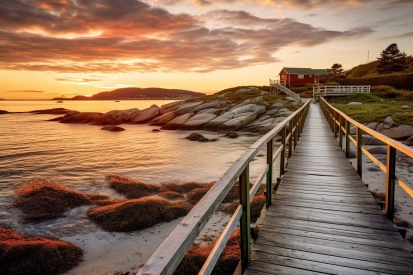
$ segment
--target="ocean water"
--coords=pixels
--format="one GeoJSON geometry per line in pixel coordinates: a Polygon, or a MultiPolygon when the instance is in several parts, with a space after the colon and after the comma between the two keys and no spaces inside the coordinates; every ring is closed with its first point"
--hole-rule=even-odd
{"type": "MultiPolygon", "coordinates": [[[[114,173],[138,179],[148,183],[185,182],[193,181],[205,183],[218,180],[238,157],[254,142],[259,139],[259,135],[242,133],[236,140],[223,137],[222,133],[197,131],[209,138],[218,138],[217,142],[199,143],[184,138],[194,131],[169,131],[151,132],[156,127],[147,125],[121,125],[127,131],[117,132],[102,131],[100,126],[81,124],[65,124],[47,121],[57,115],[39,115],[27,113],[0,114],[0,226],[8,226],[24,233],[61,237],[75,233],[93,231],[95,225],[84,217],[89,206],[77,208],[66,213],[66,217],[37,223],[23,223],[20,211],[8,205],[16,198],[13,191],[25,182],[35,178],[49,178],[60,182],[69,188],[88,193],[105,194],[111,197],[122,197],[110,188],[105,178],[105,174],[114,173]]],[[[53,101],[14,102],[2,101],[0,105],[0,109],[14,112],[60,107],[82,111],[99,111],[104,112],[115,109],[121,110],[137,107],[142,109],[155,104],[159,106],[172,101],[123,101],[119,102],[91,101],[82,101],[57,104],[53,101]]],[[[265,164],[266,158],[264,153],[258,155],[251,165],[251,179],[255,177],[265,164]]]]}

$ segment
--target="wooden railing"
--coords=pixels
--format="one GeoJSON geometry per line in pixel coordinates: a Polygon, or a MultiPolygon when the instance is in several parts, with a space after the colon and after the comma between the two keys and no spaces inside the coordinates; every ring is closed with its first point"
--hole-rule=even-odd
{"type": "Polygon", "coordinates": [[[397,182],[400,187],[413,198],[413,191],[409,186],[396,176],[396,150],[397,150],[413,159],[413,149],[384,135],[379,133],[352,119],[326,102],[322,97],[320,101],[320,106],[335,136],[339,138],[339,143],[340,147],[343,147],[343,137],[345,134],[345,148],[346,156],[349,157],[350,147],[350,141],[353,142],[356,148],[356,169],[358,174],[362,177],[362,152],[386,174],[386,185],[385,208],[386,215],[393,220],[395,195],[395,183],[397,182]],[[386,164],[384,164],[377,159],[362,146],[362,133],[366,133],[376,138],[383,142],[387,145],[387,155],[386,164]],[[356,138],[354,139],[350,134],[350,123],[356,127],[356,138]]]}
{"type": "Polygon", "coordinates": [[[360,93],[370,93],[370,85],[355,86],[351,85],[344,85],[334,86],[329,85],[325,86],[317,86],[313,87],[313,96],[321,96],[338,95],[342,95],[360,93]]]}
{"type": "Polygon", "coordinates": [[[137,274],[143,275],[172,274],[179,264],[211,216],[219,206],[235,182],[239,179],[240,197],[240,204],[231,218],[215,245],[199,274],[210,274],[214,267],[223,249],[235,227],[240,223],[241,247],[241,264],[243,271],[249,265],[251,248],[250,243],[250,198],[254,196],[265,177],[266,181],[266,208],[270,205],[272,200],[273,164],[276,159],[280,157],[280,175],[284,175],[285,163],[285,158],[290,157],[297,144],[310,104],[309,99],[301,108],[292,114],[256,142],[242,155],[233,164],[186,216],[150,258],[137,274]],[[249,178],[249,164],[265,145],[267,149],[267,165],[251,188],[249,178]],[[277,151],[273,152],[274,139],[277,134],[281,134],[281,144],[277,151]],[[290,131],[287,136],[287,127],[290,131]],[[288,143],[288,153],[286,150],[288,143]]]}
{"type": "Polygon", "coordinates": [[[285,86],[281,84],[278,80],[271,80],[270,78],[270,92],[274,90],[279,90],[291,97],[297,100],[298,101],[302,100],[301,99],[300,95],[292,91],[285,86]]]}

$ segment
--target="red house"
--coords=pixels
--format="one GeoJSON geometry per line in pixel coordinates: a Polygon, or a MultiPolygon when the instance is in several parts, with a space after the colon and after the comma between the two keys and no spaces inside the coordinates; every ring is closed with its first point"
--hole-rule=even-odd
{"type": "Polygon", "coordinates": [[[320,76],[327,75],[328,75],[327,69],[320,69],[302,68],[298,68],[284,67],[280,72],[279,74],[280,78],[280,83],[288,86],[297,84],[316,83],[318,82],[320,76]]]}

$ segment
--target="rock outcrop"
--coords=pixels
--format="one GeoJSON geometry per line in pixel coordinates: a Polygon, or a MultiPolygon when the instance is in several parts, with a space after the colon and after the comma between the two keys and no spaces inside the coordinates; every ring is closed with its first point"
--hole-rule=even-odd
{"type": "Polygon", "coordinates": [[[125,129],[121,127],[117,126],[104,126],[106,127],[102,127],[101,130],[112,131],[116,132],[119,131],[124,131],[125,129]]]}
{"type": "MultiPolygon", "coordinates": [[[[59,112],[63,112],[64,116],[52,119],[64,123],[86,123],[96,125],[108,125],[112,126],[122,124],[138,124],[147,123],[158,126],[165,130],[199,130],[197,129],[216,131],[234,131],[243,130],[263,134],[269,131],[288,116],[300,107],[295,105],[293,111],[285,106],[291,106],[291,103],[285,104],[289,99],[280,99],[280,96],[272,95],[265,91],[261,91],[256,87],[249,87],[223,93],[219,93],[211,96],[194,100],[180,101],[170,103],[159,107],[155,105],[143,110],[135,108],[126,110],[114,110],[106,113],[86,112],[81,112],[66,110],[59,110],[59,112]]],[[[53,110],[53,112],[58,112],[58,110],[53,110]]]]}

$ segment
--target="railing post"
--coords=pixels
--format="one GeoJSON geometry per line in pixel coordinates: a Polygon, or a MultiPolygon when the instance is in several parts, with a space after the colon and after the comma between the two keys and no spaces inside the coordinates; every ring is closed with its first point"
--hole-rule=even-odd
{"type": "MultiPolygon", "coordinates": [[[[267,144],[267,160],[268,170],[266,180],[266,205],[267,209],[271,204],[272,200],[272,191],[273,171],[273,139],[271,139],[267,144]]],[[[284,143],[283,145],[285,149],[286,144],[284,143]]]]}
{"type": "Polygon", "coordinates": [[[334,136],[336,139],[337,135],[337,129],[336,125],[337,127],[336,120],[337,114],[334,110],[333,115],[333,128],[334,136]]]}
{"type": "Polygon", "coordinates": [[[294,151],[297,145],[298,140],[297,133],[298,128],[297,125],[297,117],[295,117],[293,118],[294,122],[294,128],[295,126],[294,135],[294,151]]]}
{"type": "Polygon", "coordinates": [[[347,119],[345,122],[346,135],[345,136],[345,147],[346,157],[349,158],[350,156],[350,141],[349,137],[350,133],[350,123],[347,119]]]}
{"type": "Polygon", "coordinates": [[[289,159],[292,155],[293,147],[293,135],[292,131],[293,127],[293,120],[292,118],[289,122],[289,126],[290,134],[288,142],[288,148],[289,148],[288,153],[288,157],[289,159]]]}
{"type": "Polygon", "coordinates": [[[361,151],[362,143],[362,131],[359,127],[355,128],[357,129],[356,134],[357,132],[357,137],[356,142],[357,140],[356,149],[357,169],[357,173],[362,177],[362,149],[361,151]]]}
{"type": "Polygon", "coordinates": [[[242,271],[244,271],[248,266],[250,262],[251,257],[250,236],[250,202],[249,191],[250,187],[249,178],[249,163],[244,170],[239,178],[240,198],[240,203],[242,207],[243,212],[240,221],[240,228],[241,242],[240,246],[241,250],[241,259],[242,271]]]}
{"type": "Polygon", "coordinates": [[[339,116],[339,143],[340,149],[342,149],[343,141],[342,143],[343,133],[343,129],[342,131],[343,123],[343,118],[340,114],[339,116]]]}
{"type": "Polygon", "coordinates": [[[387,168],[386,177],[386,191],[385,212],[387,216],[387,217],[393,220],[394,208],[395,186],[395,173],[396,153],[396,149],[390,145],[387,145],[387,160],[386,164],[387,168]]]}
{"type": "MultiPolygon", "coordinates": [[[[280,176],[284,174],[285,170],[285,145],[281,151],[280,160],[280,176]]],[[[284,126],[281,131],[281,138],[282,136],[281,144],[286,144],[286,126],[284,126]]]]}

